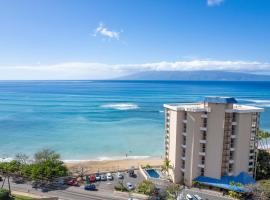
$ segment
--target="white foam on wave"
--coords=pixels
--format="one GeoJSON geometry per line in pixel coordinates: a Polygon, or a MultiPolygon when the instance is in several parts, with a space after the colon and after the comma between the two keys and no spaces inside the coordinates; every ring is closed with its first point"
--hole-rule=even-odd
{"type": "Polygon", "coordinates": [[[85,159],[79,160],[63,160],[63,162],[68,163],[77,163],[81,162],[96,161],[108,161],[121,160],[132,159],[130,160],[143,159],[150,159],[153,157],[149,156],[126,156],[128,157],[122,156],[118,156],[110,157],[103,156],[99,157],[95,158],[97,159],[93,159],[83,160],[85,159]]]}
{"type": "Polygon", "coordinates": [[[270,107],[270,100],[253,99],[238,99],[240,100],[248,102],[250,102],[249,106],[250,105],[251,106],[257,106],[266,107],[270,107]]]}
{"type": "Polygon", "coordinates": [[[132,110],[139,109],[139,106],[137,104],[131,103],[113,103],[111,104],[105,104],[100,107],[105,108],[109,108],[119,110],[132,110]]]}
{"type": "Polygon", "coordinates": [[[10,162],[15,159],[12,159],[14,158],[9,157],[7,158],[0,158],[0,162],[10,162]]]}

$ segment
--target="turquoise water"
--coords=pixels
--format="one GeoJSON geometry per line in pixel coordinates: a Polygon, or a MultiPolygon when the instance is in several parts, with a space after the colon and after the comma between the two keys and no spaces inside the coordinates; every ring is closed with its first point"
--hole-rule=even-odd
{"type": "Polygon", "coordinates": [[[220,82],[150,81],[36,81],[22,82],[2,81],[0,87],[0,157],[11,157],[20,152],[30,154],[43,148],[51,148],[61,153],[63,159],[73,160],[119,158],[127,156],[161,156],[163,152],[164,113],[162,105],[166,103],[181,102],[192,102],[200,100],[204,95],[223,95],[236,97],[242,103],[264,107],[265,111],[261,118],[261,127],[270,131],[270,82],[220,82]]]}
{"type": "Polygon", "coordinates": [[[160,178],[159,174],[157,173],[155,169],[146,169],[146,171],[151,178],[160,178]]]}

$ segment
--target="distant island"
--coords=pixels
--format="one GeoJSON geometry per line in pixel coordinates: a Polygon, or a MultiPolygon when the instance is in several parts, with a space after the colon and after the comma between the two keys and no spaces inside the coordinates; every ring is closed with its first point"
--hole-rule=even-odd
{"type": "Polygon", "coordinates": [[[246,73],[237,72],[221,71],[143,71],[145,72],[140,72],[125,76],[116,79],[119,80],[188,80],[193,81],[197,80],[204,81],[270,81],[270,75],[262,75],[246,73]]]}

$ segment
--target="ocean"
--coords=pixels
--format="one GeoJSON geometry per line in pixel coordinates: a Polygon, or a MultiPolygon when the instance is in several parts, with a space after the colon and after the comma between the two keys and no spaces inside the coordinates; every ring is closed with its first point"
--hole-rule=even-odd
{"type": "Polygon", "coordinates": [[[270,82],[237,82],[193,81],[0,81],[0,158],[13,157],[17,153],[24,153],[31,156],[35,152],[44,148],[49,148],[59,152],[64,160],[91,160],[120,159],[125,157],[136,158],[152,156],[159,157],[163,155],[164,149],[164,120],[163,103],[170,103],[195,102],[208,95],[232,96],[238,99],[239,103],[257,106],[265,108],[265,112],[261,116],[261,129],[270,130],[270,82]]]}

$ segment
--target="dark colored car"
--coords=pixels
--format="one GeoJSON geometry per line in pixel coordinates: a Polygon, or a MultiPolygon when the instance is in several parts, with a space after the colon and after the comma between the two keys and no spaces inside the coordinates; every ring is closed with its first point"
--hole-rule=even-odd
{"type": "Polygon", "coordinates": [[[91,185],[86,185],[84,188],[85,190],[94,191],[96,190],[96,188],[95,184],[89,184],[91,185]]]}

